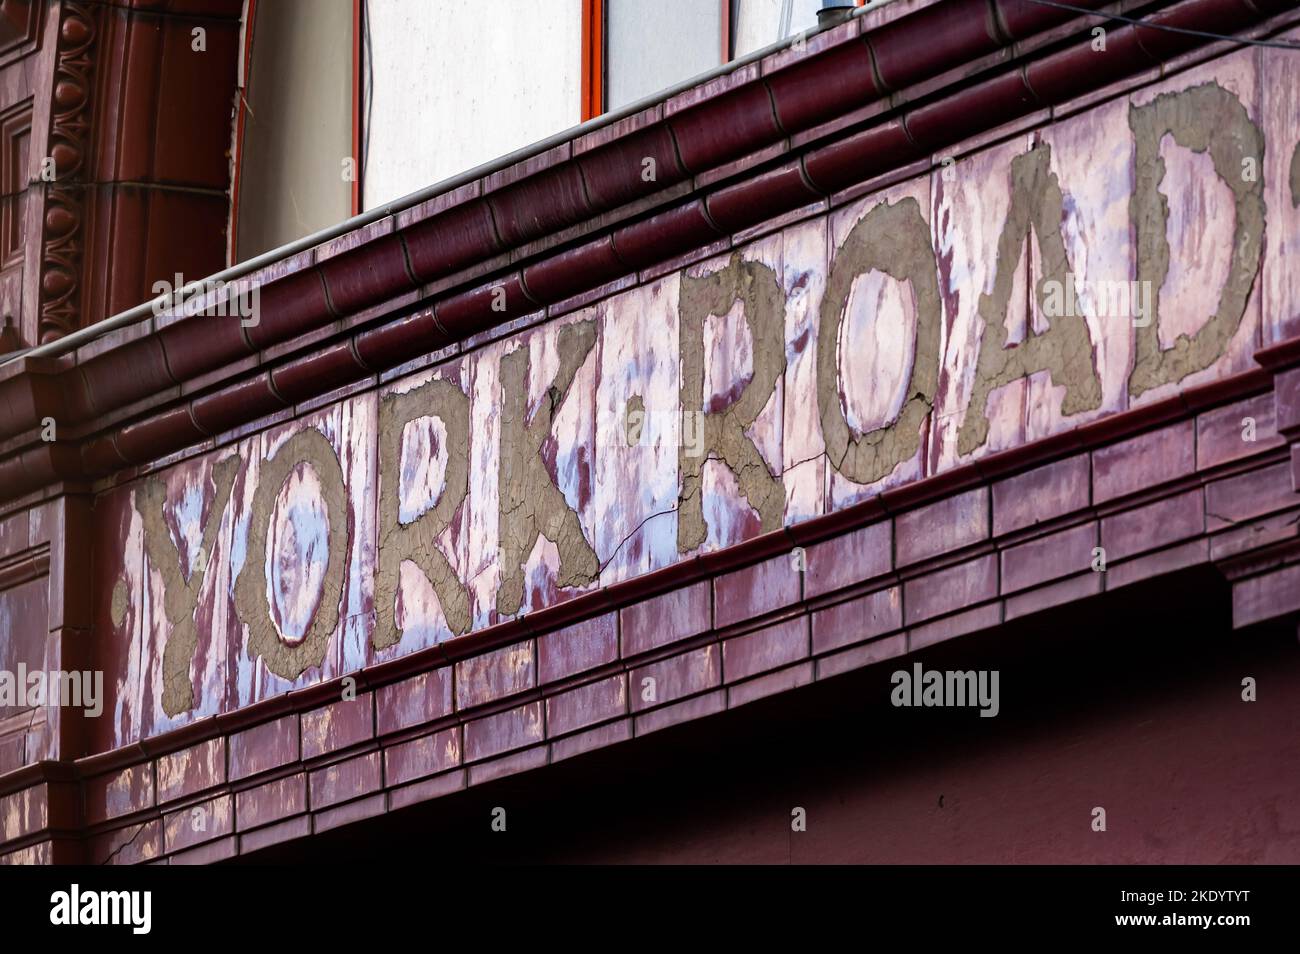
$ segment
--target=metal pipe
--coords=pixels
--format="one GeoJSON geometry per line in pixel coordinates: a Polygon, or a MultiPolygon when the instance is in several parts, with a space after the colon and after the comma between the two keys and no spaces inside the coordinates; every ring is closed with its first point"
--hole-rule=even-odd
{"type": "MultiPolygon", "coordinates": [[[[821,21],[816,28],[796,38],[786,38],[687,79],[619,109],[599,116],[464,172],[227,268],[191,285],[227,283],[282,260],[537,155],[573,139],[616,122],[708,81],[735,71],[827,28],[831,24],[821,21]]],[[[0,356],[0,366],[23,357],[34,358],[55,357],[65,354],[152,314],[156,304],[168,302],[171,296],[159,296],[46,344],[0,356]]],[[[888,5],[895,0],[876,0],[866,6],[853,9],[851,16],[863,15],[888,5]]]]}

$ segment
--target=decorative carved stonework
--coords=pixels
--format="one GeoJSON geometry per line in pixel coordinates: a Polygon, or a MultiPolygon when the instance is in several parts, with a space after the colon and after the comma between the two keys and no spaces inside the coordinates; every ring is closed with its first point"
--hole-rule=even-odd
{"type": "Polygon", "coordinates": [[[81,322],[79,298],[81,278],[85,194],[81,179],[89,144],[90,118],[90,91],[92,87],[92,48],[95,38],[95,19],[86,4],[64,0],[61,15],[51,110],[49,158],[53,160],[55,181],[47,185],[42,235],[43,239],[38,333],[41,344],[56,339],[77,329],[81,322]]]}

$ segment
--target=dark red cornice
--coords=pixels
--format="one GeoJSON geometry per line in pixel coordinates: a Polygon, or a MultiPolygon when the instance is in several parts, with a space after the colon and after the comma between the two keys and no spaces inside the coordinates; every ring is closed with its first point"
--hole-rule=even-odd
{"type": "MultiPolygon", "coordinates": [[[[0,499],[11,499],[61,480],[101,476],[150,461],[542,310],[560,313],[573,298],[927,157],[940,149],[1050,105],[1060,104],[1201,45],[1203,37],[1125,25],[1109,31],[1106,53],[1093,52],[1087,28],[1095,21],[1023,0],[944,0],[865,29],[870,17],[857,18],[809,39],[805,51],[784,50],[631,117],[271,266],[250,278],[261,292],[261,324],[244,329],[237,318],[204,317],[212,297],[108,335],[62,359],[0,364],[0,499]],[[39,423],[47,416],[60,422],[57,444],[39,442],[39,423]],[[646,158],[655,160],[657,182],[641,179],[646,158]],[[490,307],[497,287],[505,289],[505,311],[490,307]]],[[[1245,29],[1291,4],[1278,0],[1183,0],[1147,15],[1153,23],[1224,33],[1245,29]]]]}

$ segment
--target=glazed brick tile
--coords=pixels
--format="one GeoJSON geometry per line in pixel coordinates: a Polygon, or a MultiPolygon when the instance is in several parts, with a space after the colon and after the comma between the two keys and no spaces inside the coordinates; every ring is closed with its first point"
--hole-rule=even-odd
{"type": "Polygon", "coordinates": [[[543,735],[543,709],[540,700],[466,723],[464,731],[464,746],[465,760],[469,762],[481,760],[542,741],[543,735]]]}
{"type": "Polygon", "coordinates": [[[1211,530],[1221,529],[1268,513],[1300,504],[1300,495],[1295,492],[1292,486],[1289,463],[1281,463],[1209,483],[1206,487],[1206,512],[1208,525],[1211,530]]]}
{"type": "Polygon", "coordinates": [[[1244,552],[1283,541],[1293,540],[1300,536],[1300,512],[1292,510],[1253,520],[1226,531],[1219,532],[1210,538],[1210,559],[1216,562],[1244,552]]]}
{"type": "Polygon", "coordinates": [[[907,633],[897,633],[892,635],[823,657],[817,661],[817,679],[824,679],[905,655],[907,651],[907,633]]]}
{"type": "Polygon", "coordinates": [[[928,623],[910,630],[908,635],[910,651],[916,651],[944,641],[978,631],[998,627],[1002,622],[1002,605],[998,603],[990,603],[928,623]]]}
{"type": "Polygon", "coordinates": [[[1090,570],[1074,577],[1031,589],[1006,598],[1004,618],[1008,621],[1067,603],[1097,595],[1102,591],[1103,573],[1090,570]]]}
{"type": "Polygon", "coordinates": [[[931,504],[900,514],[895,521],[897,560],[898,566],[905,566],[976,543],[987,538],[990,533],[988,487],[981,487],[955,494],[931,504]]]}
{"type": "Polygon", "coordinates": [[[996,555],[988,554],[907,582],[904,586],[904,618],[907,626],[998,596],[998,568],[996,555]]]}
{"type": "Polygon", "coordinates": [[[539,746],[500,758],[470,766],[468,783],[472,786],[486,783],[504,777],[544,767],[549,762],[549,752],[545,746],[539,746]]]}
{"type": "Polygon", "coordinates": [[[1106,590],[1113,590],[1133,583],[1179,571],[1208,561],[1208,540],[1198,539],[1113,565],[1108,565],[1104,582],[1106,590]]]}
{"type": "Polygon", "coordinates": [[[1083,509],[1089,505],[1090,471],[1088,454],[1081,454],[993,483],[992,488],[993,533],[998,536],[1083,509]]]}
{"type": "Polygon", "coordinates": [[[307,810],[307,782],[305,773],[296,773],[235,794],[236,828],[240,832],[268,824],[285,817],[302,813],[307,810]]]}
{"type": "Polygon", "coordinates": [[[726,704],[725,690],[719,689],[712,692],[686,700],[682,702],[650,711],[637,716],[634,723],[635,735],[641,736],[682,723],[691,721],[724,711],[726,704]]]}
{"type": "Polygon", "coordinates": [[[318,833],[338,827],[367,819],[384,813],[386,805],[385,793],[378,793],[368,797],[356,800],[312,814],[314,831],[318,833]]]}
{"type": "Polygon", "coordinates": [[[0,797],[0,844],[25,836],[48,827],[50,823],[50,816],[48,800],[48,786],[43,784],[24,789],[0,797]]]}
{"type": "Polygon", "coordinates": [[[896,585],[833,606],[812,614],[812,652],[818,654],[863,641],[900,628],[902,624],[902,590],[896,585]]]}
{"type": "Polygon", "coordinates": [[[532,688],[536,685],[535,672],[535,648],[533,639],[463,660],[456,664],[456,702],[458,710],[488,703],[532,688]]]}
{"type": "Polygon", "coordinates": [[[91,838],[88,844],[86,862],[95,865],[115,864],[122,865],[143,863],[162,856],[164,852],[162,820],[152,819],[144,823],[113,831],[91,838]]]}
{"type": "Polygon", "coordinates": [[[571,757],[611,745],[630,740],[632,736],[632,719],[624,718],[601,726],[558,739],[551,744],[551,762],[555,763],[571,757]]]}
{"type": "Polygon", "coordinates": [[[711,609],[710,582],[703,581],[621,609],[620,616],[622,654],[625,659],[709,630],[711,609]]]}
{"type": "Polygon", "coordinates": [[[783,553],[753,566],[718,577],[714,582],[715,620],[718,628],[765,614],[797,602],[801,596],[801,581],[794,554],[783,553]]]}
{"type": "Polygon", "coordinates": [[[457,767],[461,761],[461,731],[459,727],[453,727],[388,747],[384,752],[385,778],[388,785],[400,785],[457,767]]]}
{"type": "Polygon", "coordinates": [[[801,616],[722,642],[723,671],[726,683],[736,682],[808,657],[810,644],[808,616],[801,616]]]}
{"type": "Polygon", "coordinates": [[[381,754],[377,751],[372,751],[309,773],[309,784],[310,802],[313,810],[324,808],[374,792],[381,787],[381,754]]]}
{"type": "Polygon", "coordinates": [[[1094,521],[1040,537],[1007,549],[1001,553],[1002,568],[1001,583],[1003,593],[1011,593],[1052,580],[1072,575],[1090,567],[1093,560],[1093,550],[1097,545],[1098,526],[1094,521]]]}
{"type": "Polygon", "coordinates": [[[238,840],[236,836],[231,835],[172,855],[167,861],[172,865],[212,865],[234,858],[238,851],[238,840]]]}
{"type": "Polygon", "coordinates": [[[734,708],[778,693],[785,692],[814,682],[814,663],[809,660],[732,686],[728,690],[728,708],[734,708]]]}
{"type": "Polygon", "coordinates": [[[565,734],[624,715],[627,710],[627,674],[620,673],[546,699],[546,722],[548,735],[552,737],[565,734]]]}
{"type": "Polygon", "coordinates": [[[1300,610],[1300,565],[1291,565],[1278,570],[1238,582],[1233,586],[1233,623],[1235,627],[1241,627],[1291,613],[1300,610]]]}
{"type": "Polygon", "coordinates": [[[1092,453],[1093,483],[1093,501],[1098,504],[1159,485],[1174,475],[1189,473],[1195,469],[1195,422],[1188,419],[1097,450],[1092,453]]]}
{"type": "Polygon", "coordinates": [[[375,690],[376,713],[378,734],[385,735],[442,718],[452,713],[452,667],[448,666],[418,674],[375,690]]]}
{"type": "Polygon", "coordinates": [[[183,808],[164,816],[164,844],[169,854],[209,841],[231,835],[234,830],[234,801],[232,795],[224,795],[183,808]]]}
{"type": "Polygon", "coordinates": [[[1285,440],[1277,432],[1275,420],[1275,402],[1273,394],[1264,394],[1198,415],[1196,419],[1197,436],[1196,441],[1197,469],[1202,470],[1251,456],[1285,444],[1285,440]],[[1254,422],[1254,441],[1245,440],[1248,420],[1254,422]]]}
{"type": "Polygon", "coordinates": [[[892,569],[892,521],[884,520],[806,548],[805,595],[809,599],[864,581],[888,572],[892,569]]]}
{"type": "Polygon", "coordinates": [[[1201,533],[1205,530],[1204,507],[1201,488],[1196,488],[1191,491],[1160,500],[1151,504],[1119,513],[1103,519],[1101,523],[1101,545],[1105,551],[1107,562],[1125,559],[1201,533]]]}
{"type": "Polygon", "coordinates": [[[307,760],[351,746],[372,738],[374,734],[373,700],[370,693],[364,693],[351,700],[344,699],[302,714],[302,759],[307,760]]]}
{"type": "Polygon", "coordinates": [[[468,774],[465,769],[457,769],[450,772],[394,789],[389,794],[390,810],[396,811],[401,808],[464,790],[467,784],[468,774]]]}
{"type": "Polygon", "coordinates": [[[270,722],[232,734],[229,738],[230,780],[235,781],[297,761],[300,757],[300,747],[298,715],[290,714],[270,722]]]}
{"type": "Polygon", "coordinates": [[[1290,431],[1300,426],[1300,368],[1292,368],[1277,374],[1274,379],[1275,422],[1278,430],[1290,431]]]}
{"type": "Polygon", "coordinates": [[[635,669],[630,674],[629,697],[632,709],[636,711],[665,703],[718,686],[721,682],[720,654],[717,645],[709,645],[635,669]],[[653,689],[653,698],[644,698],[649,689],[653,689]]]}
{"type": "Polygon", "coordinates": [[[165,803],[226,782],[225,737],[218,737],[158,758],[156,766],[159,803],[165,803]]]}
{"type": "Polygon", "coordinates": [[[538,679],[540,684],[545,685],[614,661],[618,658],[618,615],[612,612],[544,635],[537,639],[538,679]]]}
{"type": "Polygon", "coordinates": [[[149,808],[154,804],[154,787],[153,774],[149,763],[143,763],[90,779],[85,784],[85,797],[87,821],[91,824],[149,808]]]}
{"type": "Polygon", "coordinates": [[[240,854],[247,854],[288,841],[306,837],[311,834],[311,818],[304,814],[240,835],[239,846],[240,854]]]}

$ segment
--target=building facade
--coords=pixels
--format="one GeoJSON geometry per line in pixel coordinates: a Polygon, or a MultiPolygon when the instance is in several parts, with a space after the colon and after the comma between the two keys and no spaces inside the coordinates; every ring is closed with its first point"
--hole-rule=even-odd
{"type": "Polygon", "coordinates": [[[497,22],[462,4],[7,0],[0,7],[5,197],[0,302],[0,672],[0,857],[9,862],[202,862],[374,851],[431,829],[472,853],[518,808],[528,833],[514,857],[580,860],[1021,861],[1296,861],[1300,856],[1300,660],[1300,277],[1300,11],[1280,0],[1054,4],[1027,0],[896,0],[823,14],[811,3],[520,2],[497,22]],[[622,809],[596,818],[558,804],[599,790],[622,809]],[[660,816],[665,778],[696,789],[660,816]]]}

